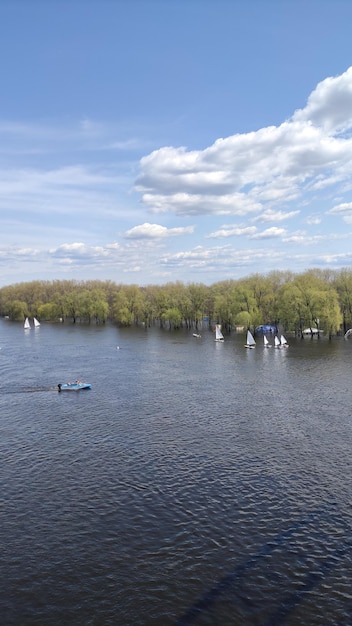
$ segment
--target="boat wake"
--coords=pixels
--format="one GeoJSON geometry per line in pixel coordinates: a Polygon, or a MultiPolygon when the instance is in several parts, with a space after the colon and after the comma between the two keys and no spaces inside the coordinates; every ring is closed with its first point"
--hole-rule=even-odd
{"type": "Polygon", "coordinates": [[[46,387],[24,388],[20,388],[18,387],[10,389],[1,389],[0,387],[0,393],[8,395],[9,394],[19,394],[41,392],[47,392],[54,391],[58,391],[57,385],[56,387],[46,387]]]}

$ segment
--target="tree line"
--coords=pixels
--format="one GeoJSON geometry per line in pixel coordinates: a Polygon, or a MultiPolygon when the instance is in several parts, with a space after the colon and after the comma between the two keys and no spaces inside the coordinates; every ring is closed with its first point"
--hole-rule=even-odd
{"type": "Polygon", "coordinates": [[[313,269],[300,274],[290,272],[276,271],[266,275],[256,274],[236,280],[221,281],[209,286],[199,283],[170,282],[160,286],[153,285],[145,286],[116,284],[112,281],[82,281],[70,280],[34,281],[7,286],[0,288],[0,314],[14,321],[22,321],[27,317],[34,316],[43,321],[103,323],[109,320],[121,326],[144,325],[150,326],[154,324],[171,328],[200,328],[206,321],[210,324],[220,323],[227,332],[238,326],[248,328],[270,323],[282,326],[285,331],[299,332],[305,328],[318,327],[331,336],[352,327],[352,270],[347,268],[338,271],[313,269]]]}

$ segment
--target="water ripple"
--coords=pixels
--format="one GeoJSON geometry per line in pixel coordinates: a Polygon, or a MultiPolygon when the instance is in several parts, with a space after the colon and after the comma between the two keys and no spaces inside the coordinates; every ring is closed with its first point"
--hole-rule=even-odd
{"type": "Polygon", "coordinates": [[[205,335],[196,344],[186,335],[81,327],[74,329],[41,325],[40,334],[24,337],[19,326],[0,324],[7,334],[0,357],[0,442],[3,557],[0,607],[4,626],[62,624],[142,626],[195,625],[305,625],[349,624],[351,611],[351,413],[348,393],[350,356],[346,342],[294,342],[287,351],[244,351],[242,338],[231,337],[220,347],[205,335]],[[90,392],[59,395],[54,386],[69,376],[84,378],[94,383],[90,392]],[[19,362],[23,363],[20,382],[15,385],[19,362]]]}

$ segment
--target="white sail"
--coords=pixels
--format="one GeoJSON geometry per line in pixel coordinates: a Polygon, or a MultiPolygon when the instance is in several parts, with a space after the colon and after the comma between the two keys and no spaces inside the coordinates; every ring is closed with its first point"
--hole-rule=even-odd
{"type": "Polygon", "coordinates": [[[40,326],[40,322],[34,317],[33,319],[34,325],[35,327],[39,327],[40,326]]]}
{"type": "Polygon", "coordinates": [[[215,330],[216,335],[215,337],[215,341],[221,342],[225,341],[224,340],[223,334],[222,334],[220,325],[216,325],[215,330]]]}
{"type": "Polygon", "coordinates": [[[281,346],[285,347],[289,347],[287,346],[289,345],[286,339],[283,335],[281,335],[280,340],[280,342],[281,346]]]}
{"type": "Polygon", "coordinates": [[[280,347],[281,347],[280,341],[277,335],[276,337],[275,335],[274,342],[275,347],[279,348],[280,347]]]}
{"type": "Polygon", "coordinates": [[[24,324],[24,329],[29,329],[31,328],[30,323],[28,317],[26,317],[24,324]]]}
{"type": "Polygon", "coordinates": [[[251,332],[248,329],[247,334],[247,342],[245,345],[245,347],[250,348],[254,348],[256,344],[255,340],[251,332]]]}
{"type": "Polygon", "coordinates": [[[264,335],[263,337],[264,347],[271,347],[271,345],[268,340],[266,336],[264,335]]]}
{"type": "Polygon", "coordinates": [[[352,328],[351,328],[345,333],[344,338],[346,341],[347,339],[352,332],[352,328]]]}

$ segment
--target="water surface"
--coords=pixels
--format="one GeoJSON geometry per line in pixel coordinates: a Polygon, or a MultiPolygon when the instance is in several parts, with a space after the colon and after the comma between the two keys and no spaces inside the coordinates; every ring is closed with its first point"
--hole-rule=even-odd
{"type": "Polygon", "coordinates": [[[39,330],[24,331],[21,325],[0,320],[0,442],[2,542],[0,609],[3,625],[187,625],[303,625],[350,624],[352,612],[351,455],[352,431],[350,379],[352,344],[343,340],[291,340],[289,349],[264,349],[259,341],[254,351],[244,349],[245,335],[226,336],[224,344],[215,343],[213,334],[204,330],[199,340],[190,333],[145,329],[117,329],[111,326],[58,325],[42,324],[39,330]],[[57,383],[78,378],[92,383],[92,390],[58,394],[57,383]]]}

